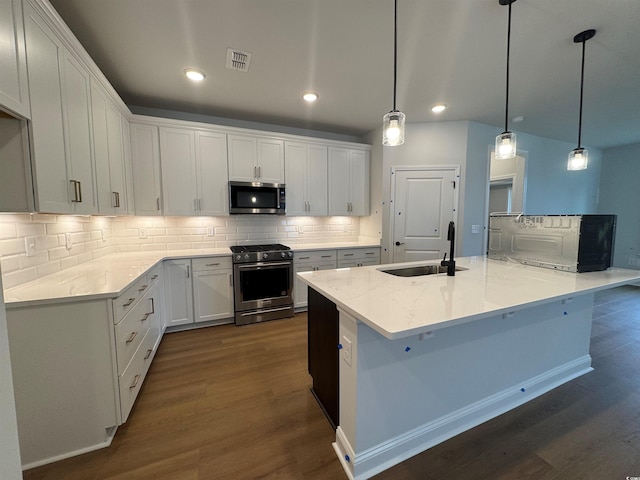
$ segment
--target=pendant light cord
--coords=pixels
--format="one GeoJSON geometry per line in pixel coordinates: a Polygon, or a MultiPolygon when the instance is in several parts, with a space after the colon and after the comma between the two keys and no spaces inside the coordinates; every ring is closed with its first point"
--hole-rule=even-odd
{"type": "Polygon", "coordinates": [[[582,54],[581,77],[580,97],[579,118],[578,141],[578,148],[581,148],[581,131],[583,108],[583,98],[584,78],[585,54],[586,40],[582,40],[582,54]]]}
{"type": "Polygon", "coordinates": [[[397,10],[398,12],[397,0],[394,0],[394,70],[393,93],[393,111],[396,111],[396,98],[397,76],[397,10]]]}
{"type": "Polygon", "coordinates": [[[509,131],[508,130],[508,114],[509,92],[509,70],[510,48],[511,24],[511,14],[512,2],[509,2],[508,9],[508,20],[507,43],[507,51],[506,74],[506,88],[505,111],[505,132],[509,131]]]}

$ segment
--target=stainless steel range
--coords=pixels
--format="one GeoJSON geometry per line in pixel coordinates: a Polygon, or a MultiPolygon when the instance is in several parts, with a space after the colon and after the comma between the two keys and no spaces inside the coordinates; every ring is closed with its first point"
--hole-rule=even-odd
{"type": "Polygon", "coordinates": [[[235,317],[236,326],[293,316],[293,251],[287,246],[280,244],[258,245],[235,246],[231,247],[234,270],[235,317]]]}

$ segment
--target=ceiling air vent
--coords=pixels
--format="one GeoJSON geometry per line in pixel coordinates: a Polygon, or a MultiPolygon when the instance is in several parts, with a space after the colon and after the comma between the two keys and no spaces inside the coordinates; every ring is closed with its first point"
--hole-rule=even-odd
{"type": "Polygon", "coordinates": [[[227,51],[226,64],[226,68],[239,71],[246,72],[248,71],[251,58],[252,54],[248,52],[241,51],[236,49],[228,48],[227,51]]]}

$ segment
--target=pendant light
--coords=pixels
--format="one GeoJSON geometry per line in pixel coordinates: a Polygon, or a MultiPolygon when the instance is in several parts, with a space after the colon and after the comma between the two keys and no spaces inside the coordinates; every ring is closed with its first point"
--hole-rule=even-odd
{"type": "Polygon", "coordinates": [[[402,145],[404,141],[405,114],[397,110],[396,105],[397,64],[397,0],[394,0],[394,75],[393,98],[393,110],[383,116],[383,145],[388,146],[395,146],[402,145]]]}
{"type": "Polygon", "coordinates": [[[596,32],[596,29],[589,29],[577,34],[574,38],[574,43],[582,43],[582,58],[581,73],[580,96],[579,122],[578,135],[578,146],[569,153],[567,166],[567,170],[571,171],[587,169],[588,163],[588,150],[581,147],[581,132],[582,122],[583,100],[584,75],[585,55],[585,49],[586,41],[594,37],[596,32]]]}
{"type": "Polygon", "coordinates": [[[511,24],[511,4],[517,0],[499,0],[499,5],[508,5],[509,8],[508,13],[507,49],[506,76],[506,89],[505,112],[505,131],[496,137],[495,148],[495,159],[507,159],[515,157],[516,153],[516,135],[508,130],[508,111],[509,89],[509,68],[510,46],[511,24]]]}

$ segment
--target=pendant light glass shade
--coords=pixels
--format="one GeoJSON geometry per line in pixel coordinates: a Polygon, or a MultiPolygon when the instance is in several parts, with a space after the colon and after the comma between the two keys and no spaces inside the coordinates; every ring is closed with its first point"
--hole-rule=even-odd
{"type": "Polygon", "coordinates": [[[508,116],[509,94],[509,67],[510,47],[511,25],[511,5],[517,0],[499,0],[499,5],[509,5],[508,16],[507,45],[506,76],[505,101],[505,125],[504,132],[496,137],[495,148],[495,159],[509,159],[515,157],[517,149],[516,134],[508,130],[508,116]]]}
{"type": "Polygon", "coordinates": [[[512,132],[506,131],[496,137],[495,148],[495,159],[507,159],[512,158],[516,156],[516,135],[512,132]]]}
{"type": "Polygon", "coordinates": [[[574,43],[582,43],[582,53],[581,76],[580,99],[579,121],[578,132],[578,146],[569,153],[568,157],[567,170],[570,171],[585,170],[588,166],[588,151],[581,146],[581,136],[582,118],[583,102],[584,80],[585,50],[586,41],[594,37],[596,32],[594,29],[589,29],[577,34],[574,38],[574,43]]]}
{"type": "Polygon", "coordinates": [[[383,137],[382,142],[384,146],[398,146],[404,144],[405,114],[397,110],[396,105],[397,66],[397,0],[394,0],[394,56],[393,101],[393,110],[383,116],[383,137]]]}
{"type": "Polygon", "coordinates": [[[405,114],[398,111],[392,111],[383,116],[383,146],[396,146],[404,144],[405,114]]]}
{"type": "Polygon", "coordinates": [[[588,153],[587,149],[581,148],[576,148],[569,153],[568,159],[567,170],[572,171],[583,170],[587,169],[588,163],[588,153]]]}

